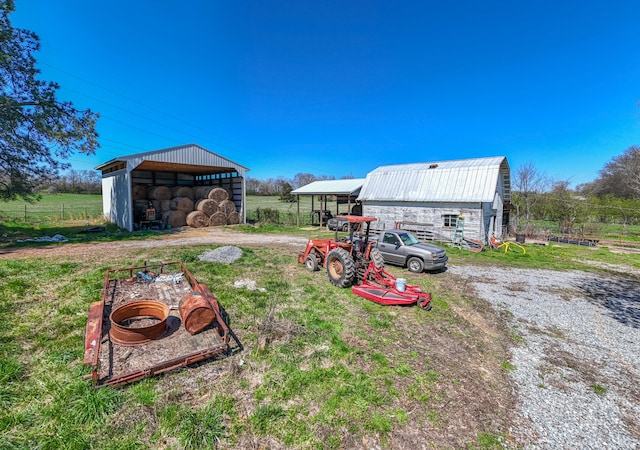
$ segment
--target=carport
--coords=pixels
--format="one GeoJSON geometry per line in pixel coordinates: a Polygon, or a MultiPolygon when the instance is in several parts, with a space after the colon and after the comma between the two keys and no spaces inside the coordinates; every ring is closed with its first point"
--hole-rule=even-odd
{"type": "Polygon", "coordinates": [[[312,217],[317,214],[319,218],[319,224],[323,227],[326,213],[332,213],[328,206],[328,197],[335,197],[335,215],[340,214],[340,205],[347,205],[347,214],[361,215],[361,207],[356,201],[365,180],[366,179],[357,179],[327,180],[315,181],[292,191],[291,194],[296,195],[297,207],[297,225],[300,226],[300,196],[311,196],[312,201],[311,212],[312,217]],[[315,209],[315,197],[319,195],[319,208],[315,209]]]}

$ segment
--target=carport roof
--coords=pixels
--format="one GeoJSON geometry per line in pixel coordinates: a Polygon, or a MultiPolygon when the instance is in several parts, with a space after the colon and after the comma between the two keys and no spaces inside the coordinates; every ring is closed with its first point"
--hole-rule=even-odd
{"type": "Polygon", "coordinates": [[[365,179],[357,178],[359,179],[326,180],[316,181],[292,191],[291,194],[296,195],[358,195],[364,183],[365,179]]]}

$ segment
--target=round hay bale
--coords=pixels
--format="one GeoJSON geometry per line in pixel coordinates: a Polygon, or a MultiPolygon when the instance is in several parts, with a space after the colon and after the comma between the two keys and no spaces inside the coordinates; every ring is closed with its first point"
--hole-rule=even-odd
{"type": "Polygon", "coordinates": [[[167,211],[171,210],[171,200],[160,200],[159,203],[159,207],[161,212],[163,213],[167,211]]]}
{"type": "Polygon", "coordinates": [[[223,213],[226,215],[224,216],[229,216],[231,213],[236,212],[236,207],[235,205],[232,201],[228,200],[223,200],[225,201],[220,202],[218,207],[218,211],[223,213]]]}
{"type": "Polygon", "coordinates": [[[221,212],[216,212],[210,217],[209,221],[209,225],[212,226],[222,226],[226,224],[227,218],[225,214],[221,212]]]}
{"type": "Polygon", "coordinates": [[[173,228],[184,226],[186,225],[186,214],[184,211],[176,210],[170,210],[163,213],[162,218],[163,222],[169,225],[173,228]]]}
{"type": "Polygon", "coordinates": [[[172,210],[178,210],[183,211],[187,213],[193,211],[194,207],[194,202],[190,198],[184,197],[177,197],[171,200],[170,206],[172,210]]]}
{"type": "Polygon", "coordinates": [[[141,185],[133,185],[132,190],[132,198],[135,202],[137,200],[142,200],[146,199],[147,193],[147,189],[145,186],[141,185]]]}
{"type": "Polygon", "coordinates": [[[208,194],[208,198],[216,201],[219,203],[229,199],[229,195],[228,193],[225,189],[221,188],[213,188],[208,194]]]}
{"type": "Polygon", "coordinates": [[[147,197],[152,200],[170,200],[172,196],[172,193],[170,188],[166,186],[151,186],[147,191],[147,197]]]}
{"type": "Polygon", "coordinates": [[[196,207],[195,209],[203,212],[209,217],[218,211],[218,204],[215,200],[207,199],[201,199],[196,203],[196,207]]]}
{"type": "Polygon", "coordinates": [[[194,193],[195,199],[197,199],[208,198],[208,194],[215,188],[212,186],[199,186],[195,188],[194,189],[194,193]]]}
{"type": "Polygon", "coordinates": [[[196,228],[207,227],[209,224],[209,218],[206,214],[201,211],[191,211],[186,217],[186,221],[189,226],[196,228]]]}
{"type": "Polygon", "coordinates": [[[172,188],[172,194],[173,198],[180,197],[185,197],[190,199],[193,200],[195,199],[194,194],[194,192],[192,188],[187,186],[177,186],[172,188]]]}
{"type": "Polygon", "coordinates": [[[240,223],[240,217],[239,213],[234,211],[235,212],[233,212],[227,216],[227,224],[230,225],[235,225],[240,223]]]}

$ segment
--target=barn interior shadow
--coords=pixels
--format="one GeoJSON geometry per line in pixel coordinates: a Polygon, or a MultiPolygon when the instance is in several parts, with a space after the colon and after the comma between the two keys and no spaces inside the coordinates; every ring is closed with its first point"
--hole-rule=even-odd
{"type": "Polygon", "coordinates": [[[584,292],[588,301],[604,308],[612,318],[625,325],[635,328],[640,328],[640,284],[639,280],[616,278],[603,279],[601,278],[585,278],[580,282],[579,286],[584,292]]]}

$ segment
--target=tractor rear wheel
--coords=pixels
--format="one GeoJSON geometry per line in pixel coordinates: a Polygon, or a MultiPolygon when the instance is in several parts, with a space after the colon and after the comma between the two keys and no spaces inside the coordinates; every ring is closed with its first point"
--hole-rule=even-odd
{"type": "Polygon", "coordinates": [[[351,286],[355,277],[356,271],[355,264],[352,257],[345,249],[340,248],[336,248],[327,253],[325,265],[330,282],[336,286],[343,288],[351,286]]]}
{"type": "Polygon", "coordinates": [[[382,254],[378,249],[374,247],[370,250],[370,254],[369,256],[371,261],[373,261],[374,265],[378,268],[383,269],[385,264],[384,258],[382,254]]]}

